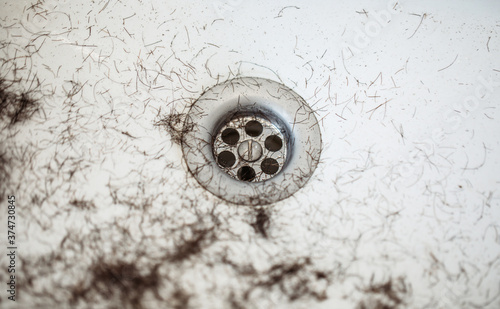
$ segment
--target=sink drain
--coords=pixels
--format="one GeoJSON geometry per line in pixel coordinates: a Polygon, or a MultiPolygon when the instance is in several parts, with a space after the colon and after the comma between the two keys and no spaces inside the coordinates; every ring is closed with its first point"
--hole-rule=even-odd
{"type": "Polygon", "coordinates": [[[238,204],[255,205],[269,204],[284,199],[299,190],[308,180],[317,166],[321,152],[321,133],[316,119],[312,110],[300,96],[282,84],[267,79],[246,77],[227,81],[206,90],[192,106],[187,116],[182,141],[183,153],[188,169],[202,186],[215,195],[227,201],[238,204]]]}

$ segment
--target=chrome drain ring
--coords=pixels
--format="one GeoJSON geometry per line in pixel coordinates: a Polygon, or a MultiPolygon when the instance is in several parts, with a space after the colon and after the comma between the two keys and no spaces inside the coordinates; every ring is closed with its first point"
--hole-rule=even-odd
{"type": "Polygon", "coordinates": [[[229,202],[246,205],[261,205],[273,203],[289,197],[305,185],[318,165],[321,153],[321,134],[317,120],[312,110],[302,98],[292,90],[281,84],[270,80],[259,78],[246,77],[234,79],[218,84],[204,92],[191,107],[185,121],[182,139],[182,150],[187,167],[200,185],[215,195],[229,202]]]}

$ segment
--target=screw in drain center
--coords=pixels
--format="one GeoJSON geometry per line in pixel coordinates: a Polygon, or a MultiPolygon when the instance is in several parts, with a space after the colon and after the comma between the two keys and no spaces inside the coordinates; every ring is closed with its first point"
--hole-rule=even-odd
{"type": "Polygon", "coordinates": [[[241,143],[239,147],[238,148],[238,153],[240,157],[244,160],[248,162],[254,162],[261,158],[263,151],[261,145],[257,142],[253,140],[249,139],[241,143]]]}

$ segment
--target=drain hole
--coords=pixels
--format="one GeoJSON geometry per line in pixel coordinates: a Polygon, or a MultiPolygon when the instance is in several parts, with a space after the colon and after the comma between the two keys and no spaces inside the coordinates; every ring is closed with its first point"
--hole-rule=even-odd
{"type": "Polygon", "coordinates": [[[254,169],[248,166],[242,166],[238,171],[237,175],[240,180],[245,181],[251,181],[255,178],[256,174],[254,169]]]}
{"type": "Polygon", "coordinates": [[[235,156],[232,152],[228,151],[222,151],[218,156],[218,163],[223,167],[230,167],[234,165],[236,160],[235,156]]]}
{"type": "Polygon", "coordinates": [[[272,135],[268,137],[267,137],[265,141],[265,146],[269,151],[273,151],[274,152],[280,150],[282,147],[282,142],[281,138],[276,135],[272,135]]]}
{"type": "Polygon", "coordinates": [[[261,166],[262,171],[266,174],[271,175],[275,174],[279,169],[279,164],[275,159],[271,158],[267,158],[262,161],[261,166]]]}
{"type": "Polygon", "coordinates": [[[229,145],[235,145],[238,141],[240,136],[237,130],[231,128],[227,128],[222,132],[221,137],[224,142],[229,145]]]}
{"type": "Polygon", "coordinates": [[[257,121],[253,120],[246,123],[245,128],[246,133],[250,136],[255,137],[259,136],[262,132],[263,131],[263,127],[261,123],[257,121]]]}

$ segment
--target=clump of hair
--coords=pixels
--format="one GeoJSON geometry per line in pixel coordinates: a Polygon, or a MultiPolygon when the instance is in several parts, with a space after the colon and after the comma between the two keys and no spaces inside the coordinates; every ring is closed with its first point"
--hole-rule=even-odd
{"type": "Polygon", "coordinates": [[[185,260],[202,252],[203,249],[208,246],[216,240],[216,236],[215,234],[214,227],[206,227],[190,226],[190,232],[188,236],[182,235],[182,239],[175,244],[175,249],[167,258],[172,262],[180,262],[185,260]]]}
{"type": "Polygon", "coordinates": [[[267,231],[269,227],[270,223],[270,217],[267,210],[263,208],[257,208],[255,211],[255,221],[250,224],[253,228],[255,232],[266,238],[268,237],[267,231]]]}
{"type": "Polygon", "coordinates": [[[317,301],[323,301],[328,298],[326,288],[331,280],[332,274],[331,272],[314,269],[312,261],[309,257],[305,257],[281,262],[275,263],[269,267],[266,271],[260,272],[250,265],[238,265],[225,258],[223,262],[232,266],[240,276],[250,279],[249,285],[239,297],[235,294],[231,294],[228,300],[232,307],[236,308],[250,301],[257,293],[264,294],[278,290],[282,296],[290,302],[293,302],[299,299],[313,299],[317,301]]]}
{"type": "Polygon", "coordinates": [[[182,144],[183,135],[189,132],[194,128],[194,124],[190,123],[186,113],[172,113],[162,118],[154,124],[157,126],[164,128],[170,136],[172,141],[177,144],[182,144]]]}
{"type": "Polygon", "coordinates": [[[12,83],[8,83],[4,78],[0,78],[0,120],[7,123],[3,126],[10,127],[18,123],[22,123],[30,118],[41,109],[39,101],[34,98],[33,91],[27,91],[19,93],[15,92],[12,88],[12,83]]]}
{"type": "Polygon", "coordinates": [[[169,305],[172,308],[176,309],[180,309],[189,308],[189,302],[191,298],[192,295],[183,289],[177,287],[174,291],[170,296],[168,300],[169,305]]]}
{"type": "Polygon", "coordinates": [[[90,279],[83,282],[79,285],[74,286],[71,290],[71,298],[70,302],[75,305],[82,301],[86,303],[96,298],[103,298],[108,302],[122,304],[121,308],[143,308],[142,303],[145,295],[150,291],[158,299],[162,299],[159,290],[161,282],[161,277],[158,270],[159,264],[147,269],[147,272],[141,272],[135,262],[127,262],[118,260],[107,262],[103,259],[99,259],[90,266],[89,270],[90,279]]]}
{"type": "Polygon", "coordinates": [[[372,279],[370,285],[362,290],[367,297],[358,304],[357,309],[396,309],[406,307],[407,303],[407,299],[411,294],[411,290],[405,281],[405,279],[400,277],[396,279],[390,279],[386,282],[375,284],[372,279]]]}
{"type": "Polygon", "coordinates": [[[308,268],[312,265],[311,258],[302,258],[288,263],[286,262],[273,265],[262,278],[256,282],[255,287],[270,288],[277,287],[291,302],[304,297],[311,297],[320,300],[326,300],[326,293],[315,291],[312,287],[312,282],[319,279],[316,271],[311,272],[308,268]]]}

